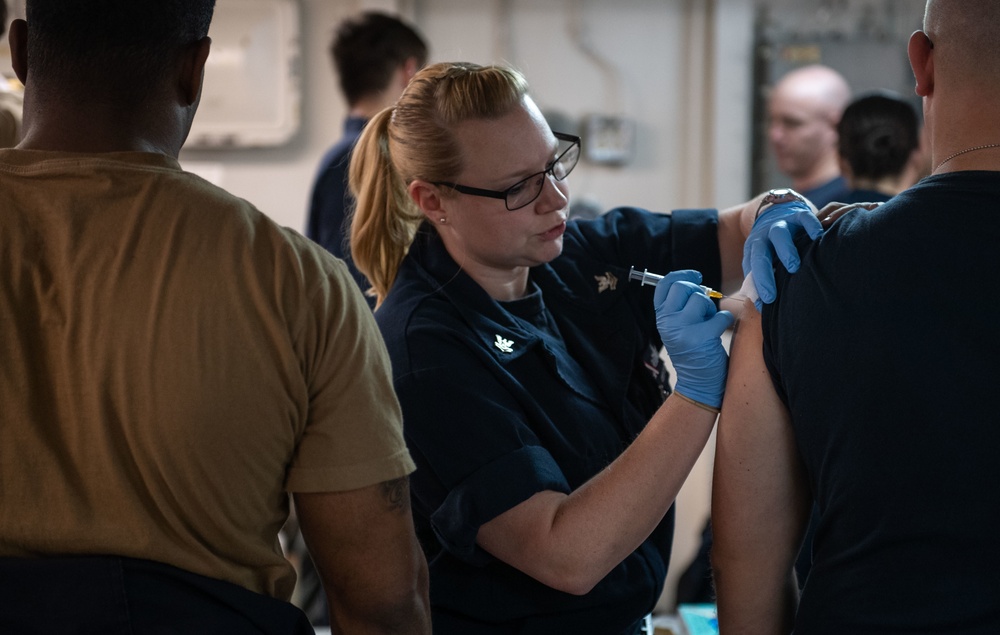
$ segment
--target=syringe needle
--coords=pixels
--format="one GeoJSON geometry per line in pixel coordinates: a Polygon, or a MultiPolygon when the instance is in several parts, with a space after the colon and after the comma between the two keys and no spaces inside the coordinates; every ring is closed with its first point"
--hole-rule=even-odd
{"type": "MultiPolygon", "coordinates": [[[[641,272],[632,267],[629,273],[629,280],[636,280],[645,285],[655,286],[664,276],[649,272],[645,269],[641,272]]],[[[703,285],[699,285],[706,295],[714,299],[721,299],[726,297],[722,293],[703,285]]]]}
{"type": "Polygon", "coordinates": [[[717,299],[721,299],[727,297],[720,292],[703,285],[699,285],[703,290],[710,298],[717,299]]]}

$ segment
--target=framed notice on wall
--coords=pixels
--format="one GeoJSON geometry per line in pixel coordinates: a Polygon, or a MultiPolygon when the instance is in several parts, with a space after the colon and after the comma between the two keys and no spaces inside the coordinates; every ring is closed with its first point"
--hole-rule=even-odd
{"type": "Polygon", "coordinates": [[[210,33],[212,45],[205,73],[205,84],[199,109],[186,144],[188,148],[271,147],[286,144],[299,129],[301,116],[300,13],[299,0],[218,0],[210,33]]]}

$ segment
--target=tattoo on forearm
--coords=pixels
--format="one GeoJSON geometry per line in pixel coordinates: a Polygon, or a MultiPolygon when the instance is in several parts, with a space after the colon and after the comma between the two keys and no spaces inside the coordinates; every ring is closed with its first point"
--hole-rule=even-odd
{"type": "Polygon", "coordinates": [[[409,510],[410,502],[408,483],[408,477],[404,477],[381,483],[381,489],[383,497],[387,504],[390,510],[402,512],[409,510]]]}

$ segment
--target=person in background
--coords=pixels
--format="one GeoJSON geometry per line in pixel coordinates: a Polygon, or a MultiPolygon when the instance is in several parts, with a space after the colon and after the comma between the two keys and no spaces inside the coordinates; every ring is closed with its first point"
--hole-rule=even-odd
{"type": "Polygon", "coordinates": [[[777,300],[759,315],[751,307],[744,311],[733,342],[731,371],[719,426],[713,486],[714,562],[721,633],[872,634],[893,633],[984,634],[1000,632],[1000,548],[995,529],[1000,522],[1000,465],[995,454],[1000,440],[994,401],[1000,340],[994,333],[997,303],[988,292],[1000,285],[1000,214],[1000,49],[995,45],[1000,6],[995,0],[929,0],[922,30],[912,34],[907,49],[931,142],[932,174],[871,212],[849,212],[802,253],[801,269],[792,277],[779,273],[777,300]],[[813,496],[819,510],[810,575],[799,597],[791,570],[813,496]]]}
{"type": "Polygon", "coordinates": [[[303,613],[288,602],[296,578],[277,541],[293,495],[301,525],[325,584],[337,626],[342,632],[429,633],[426,564],[414,534],[406,476],[415,468],[404,444],[400,411],[392,390],[388,357],[370,311],[342,263],[294,230],[278,227],[252,205],[183,170],[177,160],[200,101],[214,0],[26,0],[26,20],[14,20],[9,33],[13,69],[25,86],[24,137],[16,148],[0,150],[0,404],[0,633],[312,633],[303,613]]]}
{"type": "Polygon", "coordinates": [[[349,108],[341,139],[327,151],[321,161],[313,183],[307,220],[306,235],[346,262],[359,287],[365,290],[370,286],[353,264],[347,243],[347,218],[354,203],[347,186],[347,171],[353,146],[369,118],[386,107],[393,104],[416,71],[426,65],[428,48],[423,38],[414,28],[396,17],[381,12],[369,11],[344,21],[338,28],[330,49],[333,64],[337,72],[340,88],[349,108]]]}
{"type": "MultiPolygon", "coordinates": [[[[610,635],[650,632],[647,619],[662,591],[672,542],[674,497],[713,430],[727,363],[720,336],[730,322],[699,286],[702,276],[684,268],[701,268],[705,284],[726,289],[739,288],[744,240],[764,197],[726,210],[679,210],[664,215],[631,208],[613,209],[595,220],[568,221],[568,178],[581,154],[580,138],[552,130],[529,95],[525,77],[509,67],[440,62],[418,72],[396,103],[371,119],[354,149],[349,180],[358,204],[350,227],[355,263],[371,282],[378,303],[374,314],[387,343],[406,424],[405,438],[418,466],[413,478],[414,520],[429,562],[434,633],[598,633],[610,635]],[[630,280],[630,266],[670,275],[654,289],[630,280]],[[664,344],[677,371],[676,390],[671,394],[659,350],[664,344]]],[[[819,229],[819,221],[808,211],[797,223],[819,229]]],[[[759,277],[772,276],[768,257],[759,277]]],[[[767,228],[754,236],[766,242],[767,228]]]]}
{"type": "MultiPolygon", "coordinates": [[[[7,77],[0,75],[0,148],[14,147],[20,141],[23,106],[23,92],[19,82],[7,77]]],[[[5,1],[0,1],[0,36],[3,36],[6,31],[8,19],[8,8],[5,1]]]]}
{"type": "Polygon", "coordinates": [[[820,208],[831,202],[841,201],[848,191],[847,184],[840,172],[837,148],[837,125],[843,111],[851,97],[850,87],[841,74],[827,66],[815,64],[795,69],[782,76],[773,88],[768,100],[768,140],[779,170],[791,179],[791,187],[820,208]]]}
{"type": "Polygon", "coordinates": [[[840,202],[849,203],[869,201],[885,201],[914,184],[926,174],[927,153],[921,144],[921,128],[917,112],[909,102],[890,92],[878,92],[861,96],[852,101],[845,110],[838,125],[838,148],[841,169],[850,191],[840,202]]]}

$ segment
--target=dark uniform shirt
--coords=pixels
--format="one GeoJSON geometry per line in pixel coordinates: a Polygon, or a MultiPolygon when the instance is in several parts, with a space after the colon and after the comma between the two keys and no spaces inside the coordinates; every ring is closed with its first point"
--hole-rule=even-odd
{"type": "Polygon", "coordinates": [[[850,191],[847,181],[842,176],[838,176],[831,180],[814,188],[801,192],[800,193],[812,202],[817,208],[821,208],[831,202],[844,202],[850,191]]]}
{"type": "MultiPolygon", "coordinates": [[[[314,181],[307,220],[306,236],[321,245],[329,252],[345,261],[352,276],[363,291],[371,287],[366,278],[355,267],[348,248],[349,226],[348,220],[354,201],[348,187],[348,172],[353,148],[368,120],[358,117],[349,117],[344,121],[343,135],[339,141],[328,150],[321,161],[314,181]]],[[[366,295],[370,306],[374,307],[374,299],[366,295]]]]}
{"type": "Polygon", "coordinates": [[[721,275],[715,210],[687,210],[665,215],[619,208],[595,220],[569,222],[561,257],[531,270],[532,295],[513,303],[498,303],[459,268],[446,251],[436,232],[425,222],[401,267],[396,282],[376,316],[392,359],[395,385],[403,409],[406,440],[418,467],[411,480],[416,528],[429,561],[435,633],[598,633],[605,635],[634,632],[641,617],[652,610],[661,592],[668,563],[673,530],[673,509],[651,536],[587,595],[577,596],[551,589],[492,556],[476,545],[478,527],[541,491],[572,492],[617,458],[641,430],[664,399],[666,374],[657,354],[661,345],[655,324],[652,287],[628,281],[629,266],[664,274],[680,267],[699,269],[708,285],[718,286],[721,275]]]}
{"type": "Polygon", "coordinates": [[[996,334],[997,301],[992,291],[1000,286],[1000,172],[962,172],[928,177],[874,211],[858,210],[842,217],[816,242],[803,246],[801,270],[790,276],[779,267],[777,301],[763,308],[764,356],[779,394],[790,411],[796,444],[818,509],[811,571],[802,594],[794,631],[801,635],[910,633],[982,635],[1000,633],[1000,544],[995,531],[1000,522],[1000,460],[1000,428],[992,395],[997,386],[1000,339],[996,334]]]}

